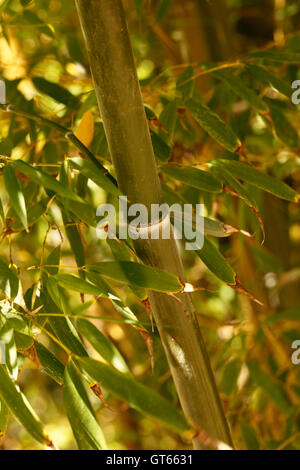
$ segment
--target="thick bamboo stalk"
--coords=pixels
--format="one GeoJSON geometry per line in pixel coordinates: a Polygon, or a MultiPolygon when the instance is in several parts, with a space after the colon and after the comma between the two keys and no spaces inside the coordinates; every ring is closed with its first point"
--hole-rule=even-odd
{"type": "MultiPolygon", "coordinates": [[[[90,64],[99,106],[120,188],[130,201],[145,204],[149,209],[151,204],[162,203],[161,190],[147,122],[144,110],[124,13],[121,0],[75,0],[88,52],[90,64]]],[[[231,445],[230,433],[222,408],[207,354],[189,294],[180,294],[180,302],[168,295],[151,292],[150,303],[167,357],[182,407],[189,421],[199,430],[203,430],[213,438],[231,445]]],[[[176,240],[140,240],[136,242],[136,248],[141,258],[145,263],[173,273],[183,279],[184,275],[182,264],[175,241],[176,240]]],[[[199,443],[195,438],[194,442],[195,448],[201,448],[199,443]]]]}

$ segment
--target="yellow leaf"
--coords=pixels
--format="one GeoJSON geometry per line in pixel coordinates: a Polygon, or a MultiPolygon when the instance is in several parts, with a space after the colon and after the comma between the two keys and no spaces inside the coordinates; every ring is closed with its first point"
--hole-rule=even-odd
{"type": "Polygon", "coordinates": [[[92,112],[89,110],[84,113],[84,114],[81,120],[76,134],[78,139],[87,147],[91,145],[94,135],[94,122],[92,112]]]}

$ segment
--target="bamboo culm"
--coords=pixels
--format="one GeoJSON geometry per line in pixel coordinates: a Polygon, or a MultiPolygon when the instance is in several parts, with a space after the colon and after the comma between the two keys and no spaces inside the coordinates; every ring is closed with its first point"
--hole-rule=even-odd
{"type": "MultiPolygon", "coordinates": [[[[151,205],[163,203],[159,179],[141,94],[123,8],[121,0],[75,0],[86,45],[98,103],[120,189],[132,203],[142,203],[149,209],[151,205]]],[[[216,386],[214,377],[191,299],[189,294],[179,294],[179,301],[166,294],[151,292],[149,296],[151,307],[169,364],[182,408],[188,420],[197,431],[203,431],[214,440],[223,442],[232,447],[230,434],[216,386]]],[[[139,256],[144,263],[170,272],[184,280],[183,266],[175,240],[136,240],[135,247],[139,256]]],[[[193,442],[196,449],[203,448],[203,444],[196,437],[193,442]]]]}

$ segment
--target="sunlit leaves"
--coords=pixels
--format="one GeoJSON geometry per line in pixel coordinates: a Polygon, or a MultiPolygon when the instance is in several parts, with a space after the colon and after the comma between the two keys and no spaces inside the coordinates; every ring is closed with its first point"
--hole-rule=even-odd
{"type": "Polygon", "coordinates": [[[13,270],[7,266],[7,265],[1,258],[0,261],[0,291],[2,291],[9,299],[13,299],[17,296],[19,287],[19,282],[18,278],[13,270]]]}
{"type": "Polygon", "coordinates": [[[105,449],[106,447],[105,439],[102,431],[96,419],[80,376],[71,362],[65,369],[65,378],[63,387],[65,408],[72,427],[73,432],[80,450],[96,450],[105,449]]]}
{"type": "Polygon", "coordinates": [[[36,341],[35,346],[38,359],[42,367],[44,372],[60,385],[62,385],[64,380],[64,366],[58,358],[50,351],[44,346],[40,343],[36,341]]]}
{"type": "Polygon", "coordinates": [[[167,272],[151,267],[134,262],[126,261],[121,261],[119,262],[102,262],[92,265],[88,265],[87,269],[92,272],[97,272],[105,276],[123,283],[148,289],[164,292],[178,292],[183,289],[183,285],[176,276],[167,272]]]}
{"type": "Polygon", "coordinates": [[[105,295],[107,298],[110,294],[99,287],[70,274],[58,274],[53,278],[59,285],[67,289],[86,294],[98,296],[105,295]]]}
{"type": "Polygon", "coordinates": [[[72,190],[62,184],[54,178],[41,170],[32,166],[21,160],[16,160],[18,161],[13,162],[13,166],[20,172],[38,184],[44,187],[53,191],[63,197],[72,199],[76,201],[81,201],[81,198],[75,194],[72,190]]]}
{"type": "Polygon", "coordinates": [[[35,86],[39,91],[49,96],[59,102],[70,108],[75,109],[78,107],[78,99],[71,93],[66,89],[57,84],[44,79],[40,77],[36,77],[32,79],[35,86]]]}
{"type": "Polygon", "coordinates": [[[97,168],[95,164],[80,157],[76,157],[69,160],[72,167],[78,170],[88,178],[95,182],[98,186],[104,189],[108,192],[116,196],[118,196],[121,194],[117,187],[97,168]]]}
{"type": "Polygon", "coordinates": [[[45,433],[42,425],[39,419],[25,397],[21,392],[19,388],[7,372],[6,366],[0,364],[0,398],[2,402],[4,402],[12,413],[31,435],[33,437],[42,444],[52,447],[53,445],[51,440],[45,433]]]}
{"type": "Polygon", "coordinates": [[[90,321],[83,319],[77,320],[77,326],[80,332],[92,345],[97,352],[109,363],[121,372],[128,372],[129,370],[124,359],[118,350],[110,340],[94,325],[90,321]]]}
{"type": "Polygon", "coordinates": [[[22,190],[15,173],[14,169],[10,165],[6,165],[4,168],[3,173],[6,189],[10,198],[11,203],[16,213],[23,225],[26,230],[28,229],[27,212],[25,200],[22,190]]]}
{"type": "MultiPolygon", "coordinates": [[[[46,211],[49,200],[46,196],[45,198],[43,198],[37,203],[30,207],[28,211],[28,227],[30,227],[34,225],[46,211]]],[[[18,219],[17,219],[11,224],[11,228],[16,231],[21,231],[23,227],[22,222],[18,219]]]]}
{"type": "Polygon", "coordinates": [[[15,340],[14,335],[14,331],[7,322],[4,326],[0,331],[0,339],[1,343],[5,345],[5,356],[4,361],[7,367],[10,376],[15,380],[17,379],[18,375],[17,352],[15,340]]]}

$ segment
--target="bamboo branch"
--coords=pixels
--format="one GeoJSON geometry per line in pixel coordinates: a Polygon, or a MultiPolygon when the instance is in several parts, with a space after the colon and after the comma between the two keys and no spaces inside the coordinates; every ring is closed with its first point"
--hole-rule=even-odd
{"type": "MultiPolygon", "coordinates": [[[[131,47],[121,0],[75,0],[87,48],[98,102],[113,162],[116,170],[119,187],[131,202],[143,203],[148,209],[153,204],[162,202],[161,190],[147,122],[144,110],[131,47]]],[[[151,306],[168,360],[182,407],[187,418],[198,431],[203,431],[213,439],[232,445],[231,438],[216,387],[214,378],[191,300],[189,294],[181,294],[177,300],[166,294],[151,292],[149,296],[151,306]]],[[[183,280],[184,276],[183,267],[174,238],[170,240],[137,240],[135,246],[140,257],[147,264],[173,273],[183,280]]],[[[193,445],[198,449],[204,447],[196,437],[193,445]]]]}

